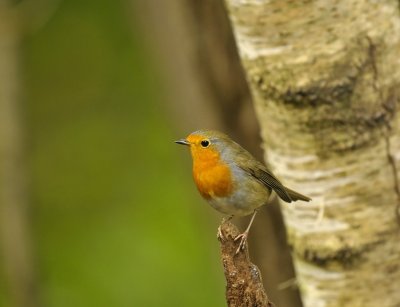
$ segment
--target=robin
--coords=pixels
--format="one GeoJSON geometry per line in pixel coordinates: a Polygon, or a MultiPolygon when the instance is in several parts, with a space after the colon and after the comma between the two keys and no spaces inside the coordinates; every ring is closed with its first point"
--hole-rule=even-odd
{"type": "MultiPolygon", "coordinates": [[[[235,241],[240,240],[239,246],[236,252],[237,253],[245,246],[249,231],[259,207],[267,203],[268,199],[273,190],[284,201],[288,203],[299,200],[310,202],[310,198],[286,187],[276,178],[268,168],[258,161],[247,151],[222,132],[210,130],[199,130],[192,133],[187,137],[179,140],[174,143],[189,146],[193,162],[193,175],[195,183],[202,197],[208,201],[211,206],[222,213],[229,215],[228,221],[234,216],[244,216],[252,214],[249,225],[243,233],[236,237],[235,241]]],[[[219,236],[223,237],[219,227],[218,232],[219,236]]]]}

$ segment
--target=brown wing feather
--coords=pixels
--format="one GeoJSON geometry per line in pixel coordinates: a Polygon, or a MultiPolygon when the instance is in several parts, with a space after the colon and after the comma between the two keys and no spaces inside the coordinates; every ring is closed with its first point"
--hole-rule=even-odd
{"type": "Polygon", "coordinates": [[[270,170],[260,162],[255,159],[250,153],[235,142],[231,142],[231,146],[234,146],[236,151],[240,153],[239,155],[235,155],[235,164],[237,165],[259,181],[269,189],[274,190],[281,199],[289,203],[297,200],[310,201],[310,198],[292,190],[286,187],[274,176],[270,170]]]}
{"type": "Polygon", "coordinates": [[[249,169],[250,174],[263,183],[266,187],[270,188],[275,191],[280,198],[285,201],[290,203],[292,200],[284,185],[269,171],[264,167],[263,168],[249,169]]]}
{"type": "Polygon", "coordinates": [[[258,161],[247,151],[237,144],[238,148],[237,149],[242,153],[237,156],[236,164],[241,168],[250,174],[258,180],[268,188],[274,190],[281,199],[289,203],[293,201],[285,187],[263,164],[258,161]]]}

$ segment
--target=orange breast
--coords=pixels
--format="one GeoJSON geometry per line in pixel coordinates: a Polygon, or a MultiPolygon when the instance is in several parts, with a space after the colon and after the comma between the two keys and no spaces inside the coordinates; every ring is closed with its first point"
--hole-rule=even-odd
{"type": "Polygon", "coordinates": [[[194,157],[193,166],[193,172],[194,180],[200,193],[205,199],[209,199],[215,196],[220,197],[228,196],[232,191],[233,187],[232,176],[231,172],[228,166],[220,161],[219,155],[211,154],[207,156],[202,151],[202,157],[194,157]]]}

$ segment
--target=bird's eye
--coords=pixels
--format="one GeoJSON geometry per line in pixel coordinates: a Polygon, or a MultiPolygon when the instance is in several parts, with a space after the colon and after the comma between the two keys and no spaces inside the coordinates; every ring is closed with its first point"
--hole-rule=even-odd
{"type": "Polygon", "coordinates": [[[210,142],[207,140],[202,140],[201,143],[200,143],[203,148],[205,148],[209,146],[210,142]]]}

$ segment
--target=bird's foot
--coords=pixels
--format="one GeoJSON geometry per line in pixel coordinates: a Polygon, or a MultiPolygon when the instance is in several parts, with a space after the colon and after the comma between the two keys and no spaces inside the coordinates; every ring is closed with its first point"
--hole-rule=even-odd
{"type": "Polygon", "coordinates": [[[235,242],[239,240],[240,238],[240,242],[235,254],[237,254],[241,251],[240,250],[244,249],[245,246],[247,242],[247,238],[249,233],[246,229],[246,231],[239,235],[234,239],[235,242]]]}
{"type": "Polygon", "coordinates": [[[226,239],[226,238],[222,231],[222,226],[233,218],[233,215],[230,216],[226,218],[223,218],[220,225],[219,226],[217,232],[217,239],[221,241],[225,241],[226,239]]]}
{"type": "Polygon", "coordinates": [[[222,225],[223,224],[219,225],[217,232],[217,239],[221,241],[225,241],[226,238],[225,237],[222,231],[222,225]]]}

